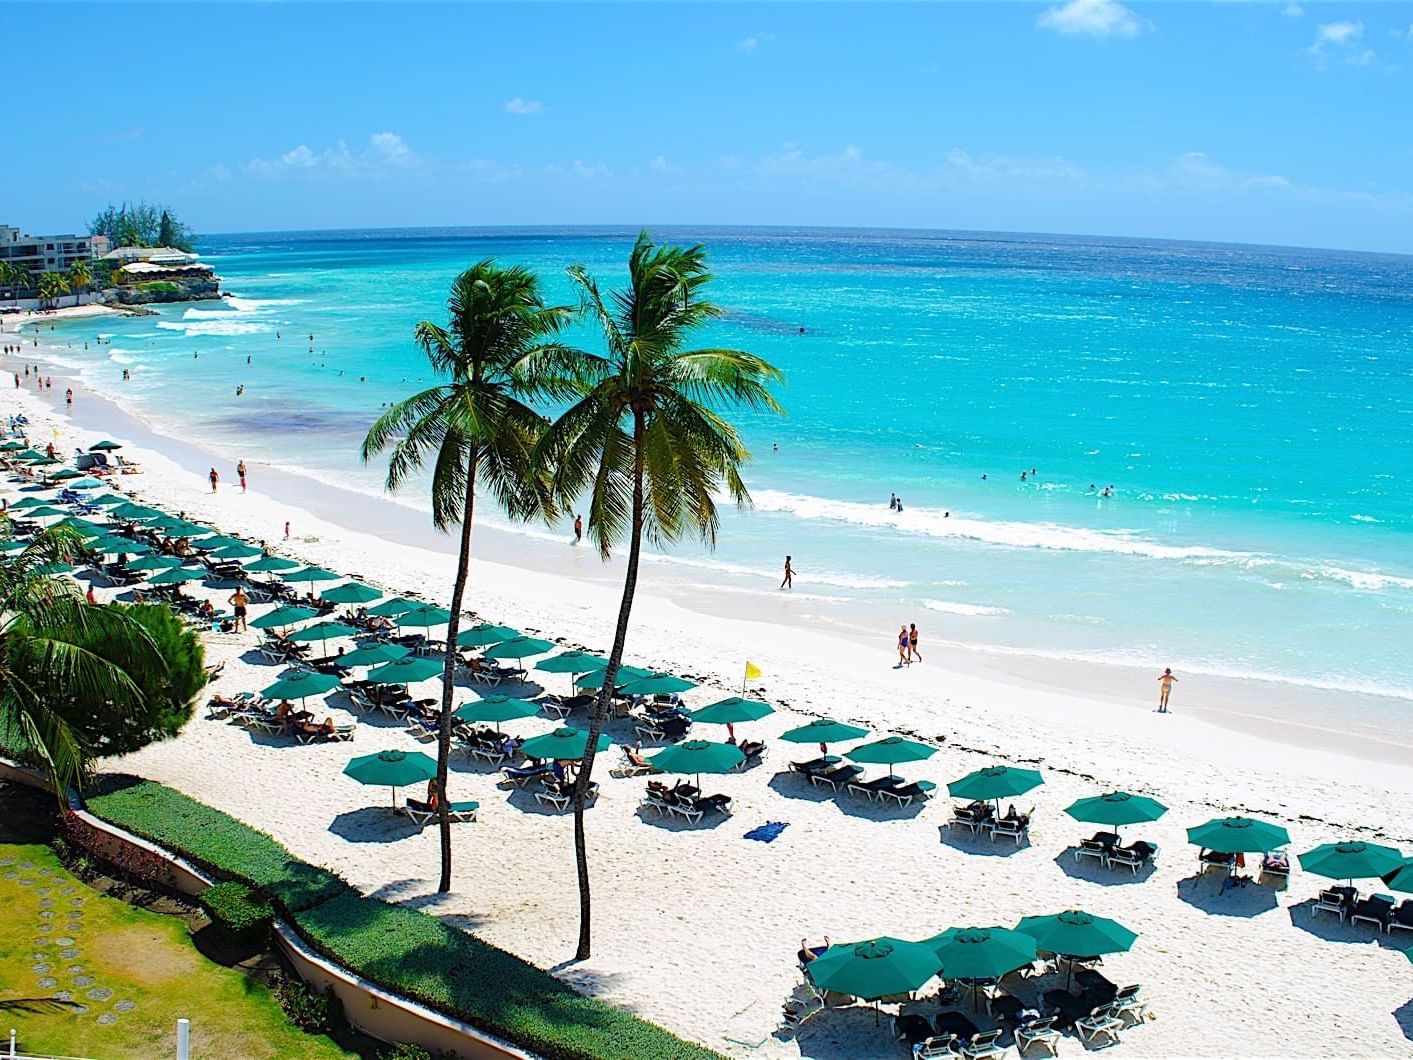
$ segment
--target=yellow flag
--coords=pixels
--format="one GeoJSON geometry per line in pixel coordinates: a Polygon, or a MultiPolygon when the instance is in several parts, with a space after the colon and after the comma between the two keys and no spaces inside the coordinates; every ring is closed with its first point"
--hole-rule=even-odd
{"type": "Polygon", "coordinates": [[[745,677],[747,680],[760,678],[763,675],[761,670],[754,662],[747,660],[745,667],[745,677]]]}

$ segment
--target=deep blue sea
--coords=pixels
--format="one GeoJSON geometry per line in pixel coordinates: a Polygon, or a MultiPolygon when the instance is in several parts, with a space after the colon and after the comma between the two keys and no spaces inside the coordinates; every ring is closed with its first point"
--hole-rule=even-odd
{"type": "MultiPolygon", "coordinates": [[[[774,595],[783,554],[795,556],[797,593],[823,624],[919,621],[929,640],[1056,659],[1121,661],[1413,699],[1406,654],[1413,641],[1413,258],[1309,250],[982,233],[660,228],[658,238],[707,242],[725,315],[700,342],[750,348],[784,369],[786,419],[744,416],[755,511],[725,514],[716,555],[685,544],[649,571],[649,576],[723,593],[774,595]]],[[[155,317],[60,325],[85,378],[160,427],[202,440],[230,457],[299,468],[358,489],[379,490],[379,474],[358,464],[357,441],[382,404],[430,380],[411,331],[420,318],[442,319],[446,287],[459,269],[485,256],[534,267],[552,299],[570,300],[564,267],[584,262],[608,287],[622,281],[631,230],[441,230],[228,235],[202,238],[200,249],[223,276],[228,302],[166,307],[155,317]],[[78,347],[101,331],[112,345],[78,347]]]]}

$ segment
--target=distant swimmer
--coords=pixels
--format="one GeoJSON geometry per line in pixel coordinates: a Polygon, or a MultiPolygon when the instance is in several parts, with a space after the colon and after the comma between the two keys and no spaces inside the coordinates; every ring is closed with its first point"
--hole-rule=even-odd
{"type": "Polygon", "coordinates": [[[1164,673],[1157,678],[1160,685],[1159,713],[1168,713],[1168,705],[1172,684],[1178,681],[1177,677],[1173,674],[1171,668],[1165,668],[1164,673]]]}
{"type": "Polygon", "coordinates": [[[309,335],[309,339],[310,343],[314,343],[314,336],[312,333],[309,335]]]}
{"type": "Polygon", "coordinates": [[[792,564],[792,556],[786,555],[784,563],[784,576],[779,589],[793,588],[793,578],[794,572],[792,564]]]}
{"type": "Polygon", "coordinates": [[[983,481],[987,480],[988,476],[985,472],[980,476],[983,481]]]}
{"type": "Polygon", "coordinates": [[[245,389],[243,384],[238,385],[235,391],[235,397],[242,397],[245,389]]]}
{"type": "Polygon", "coordinates": [[[798,330],[799,335],[803,335],[806,333],[806,329],[802,326],[798,330]]]}
{"type": "Polygon", "coordinates": [[[898,497],[896,501],[896,511],[901,513],[904,509],[903,503],[901,497],[898,497]]]}
{"type": "Polygon", "coordinates": [[[890,504],[889,502],[890,511],[896,511],[898,504],[898,499],[895,493],[890,493],[890,504]]]}
{"type": "Polygon", "coordinates": [[[246,360],[247,365],[251,364],[251,357],[249,354],[247,357],[247,362],[246,360]]]}
{"type": "Polygon", "coordinates": [[[1027,481],[1027,472],[1023,470],[1020,474],[1020,481],[1027,481]]]}
{"type": "Polygon", "coordinates": [[[577,545],[581,542],[583,534],[583,523],[581,515],[576,514],[573,526],[574,532],[574,544],[577,545]]]}
{"type": "Polygon", "coordinates": [[[281,339],[281,334],[278,330],[277,333],[277,340],[281,339]]]}

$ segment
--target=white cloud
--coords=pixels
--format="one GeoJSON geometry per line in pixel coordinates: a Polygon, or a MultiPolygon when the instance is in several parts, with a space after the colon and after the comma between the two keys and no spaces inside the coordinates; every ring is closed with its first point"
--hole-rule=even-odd
{"type": "Polygon", "coordinates": [[[369,135],[368,148],[354,152],[345,141],[339,140],[331,147],[317,152],[302,142],[275,158],[256,158],[246,163],[245,169],[258,177],[271,178],[302,173],[334,173],[352,176],[377,176],[398,168],[406,168],[420,164],[422,160],[410,150],[400,135],[385,131],[369,135]]]}
{"type": "Polygon", "coordinates": [[[382,132],[371,135],[370,142],[374,154],[380,157],[382,161],[392,164],[401,165],[412,161],[413,156],[400,135],[390,132],[382,132]]]}
{"type": "Polygon", "coordinates": [[[542,102],[538,100],[528,100],[518,97],[505,101],[504,110],[508,113],[516,115],[532,115],[542,113],[544,108],[542,102]]]}
{"type": "Polygon", "coordinates": [[[767,43],[774,39],[774,34],[768,33],[755,33],[747,36],[737,42],[736,49],[743,53],[750,54],[759,50],[762,45],[767,43]]]}
{"type": "Polygon", "coordinates": [[[1363,66],[1373,65],[1377,61],[1377,56],[1373,49],[1364,49],[1348,56],[1346,62],[1352,65],[1363,66]]]}
{"type": "Polygon", "coordinates": [[[1328,45],[1340,47],[1353,45],[1363,34],[1365,25],[1360,21],[1340,21],[1321,24],[1317,27],[1315,40],[1310,47],[1310,51],[1319,53],[1328,45]]]}
{"type": "Polygon", "coordinates": [[[1282,12],[1287,18],[1297,19],[1303,16],[1304,10],[1300,4],[1296,3],[1289,3],[1284,8],[1282,12]]]}
{"type": "Polygon", "coordinates": [[[1131,10],[1115,0],[1068,0],[1068,2],[1049,8],[1036,19],[1036,26],[1066,35],[1081,35],[1101,38],[1112,37],[1132,38],[1145,30],[1148,25],[1131,10]]]}
{"type": "Polygon", "coordinates": [[[607,165],[601,161],[589,163],[576,159],[572,163],[573,170],[577,175],[587,178],[599,178],[611,176],[611,171],[607,165]]]}
{"type": "Polygon", "coordinates": [[[660,154],[652,159],[648,164],[648,168],[651,173],[661,175],[676,174],[681,172],[681,167],[670,161],[664,156],[660,154]]]}

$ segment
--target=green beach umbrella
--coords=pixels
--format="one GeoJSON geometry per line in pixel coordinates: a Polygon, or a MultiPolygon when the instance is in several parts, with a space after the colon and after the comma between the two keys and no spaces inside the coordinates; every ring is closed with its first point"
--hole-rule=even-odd
{"type": "Polygon", "coordinates": [[[0,451],[10,452],[24,450],[26,447],[24,443],[16,439],[9,439],[0,444],[0,451]]]}
{"type": "MultiPolygon", "coordinates": [[[[574,683],[576,687],[595,690],[602,686],[605,668],[599,668],[578,677],[574,683]]],[[[631,666],[621,665],[617,673],[616,678],[620,688],[626,682],[649,676],[651,671],[631,666]]]]}
{"type": "Polygon", "coordinates": [[[276,572],[288,570],[300,566],[296,561],[277,556],[267,556],[262,559],[246,565],[244,569],[248,572],[276,572]]]}
{"type": "Polygon", "coordinates": [[[29,460],[32,466],[49,466],[61,463],[59,459],[50,457],[42,453],[29,460]]]}
{"type": "Polygon", "coordinates": [[[88,476],[86,476],[69,482],[68,487],[74,490],[87,490],[101,488],[104,484],[101,480],[88,476]]]}
{"type": "Polygon", "coordinates": [[[436,763],[424,753],[415,751],[385,750],[375,754],[353,758],[344,768],[344,773],[362,784],[376,786],[387,786],[393,789],[393,808],[396,809],[396,788],[428,780],[436,775],[436,763]]]}
{"type": "MultiPolygon", "coordinates": [[[[236,545],[221,547],[216,549],[210,553],[211,558],[225,560],[241,560],[263,555],[262,551],[257,547],[242,543],[236,545]]],[[[206,543],[202,543],[204,548],[206,543]]]]}
{"type": "Polygon", "coordinates": [[[1167,808],[1156,800],[1122,791],[1115,791],[1096,796],[1078,799],[1066,809],[1066,813],[1078,821],[1114,827],[1156,821],[1167,812],[1167,808]]]}
{"type": "Polygon", "coordinates": [[[999,978],[1032,963],[1036,957],[1036,939],[1029,934],[1000,927],[959,927],[950,929],[923,942],[934,950],[941,963],[940,977],[946,980],[999,978]]]}
{"type": "Polygon", "coordinates": [[[43,564],[34,568],[37,573],[45,575],[67,574],[72,572],[74,568],[71,564],[60,562],[52,562],[43,564]]]}
{"type": "Polygon", "coordinates": [[[42,519],[62,517],[68,514],[66,511],[58,509],[48,505],[42,506],[30,509],[27,513],[28,517],[42,519]]]}
{"type": "Polygon", "coordinates": [[[205,576],[205,571],[182,567],[164,570],[154,574],[147,578],[148,584],[157,586],[168,585],[178,585],[189,582],[202,580],[205,576]]]}
{"type": "Polygon", "coordinates": [[[920,761],[931,757],[936,752],[936,748],[930,745],[897,736],[889,736],[874,742],[857,747],[845,756],[857,763],[889,765],[892,777],[892,766],[902,763],[920,761]]]}
{"type": "Polygon", "coordinates": [[[514,628],[486,623],[478,623],[459,632],[455,642],[457,646],[463,648],[484,647],[519,637],[523,634],[514,628]]]}
{"type": "Polygon", "coordinates": [[[103,495],[89,500],[91,504],[107,507],[116,506],[122,504],[129,503],[129,499],[121,495],[113,493],[108,493],[103,495]]]}
{"type": "Polygon", "coordinates": [[[309,583],[312,589],[312,583],[318,581],[325,581],[340,580],[343,576],[316,566],[310,566],[291,571],[282,573],[278,576],[283,580],[293,582],[302,582],[309,583]]]}
{"type": "Polygon", "coordinates": [[[368,615],[379,617],[394,617],[426,606],[418,601],[403,597],[395,597],[368,609],[368,615]]]}
{"type": "Polygon", "coordinates": [[[121,503],[112,507],[110,514],[118,518],[144,521],[157,518],[165,515],[161,511],[125,500],[121,503]]]}
{"type": "Polygon", "coordinates": [[[49,502],[45,500],[31,495],[26,497],[8,507],[12,510],[24,510],[39,507],[43,507],[47,506],[49,502]]]}
{"type": "Polygon", "coordinates": [[[696,687],[696,683],[667,673],[656,672],[625,683],[620,687],[621,694],[632,696],[670,695],[688,691],[696,687]]]}
{"type": "Polygon", "coordinates": [[[450,621],[451,614],[449,610],[431,605],[420,605],[415,608],[397,615],[394,619],[396,625],[410,627],[429,627],[444,624],[450,621]]]}
{"type": "Polygon", "coordinates": [[[128,538],[116,536],[104,536],[88,541],[85,547],[97,553],[120,555],[139,555],[148,553],[152,551],[150,545],[128,538]]]}
{"type": "Polygon", "coordinates": [[[1324,844],[1298,856],[1299,863],[1305,871],[1333,879],[1343,879],[1351,882],[1355,879],[1379,878],[1397,871],[1404,862],[1402,854],[1394,848],[1360,841],[1344,841],[1324,844]]]}
{"type": "Polygon", "coordinates": [[[1115,921],[1078,910],[1070,910],[1058,914],[1025,917],[1016,925],[1016,931],[1033,936],[1037,949],[1060,955],[1083,958],[1092,958],[1106,954],[1127,951],[1137,938],[1137,934],[1115,921]]]}
{"type": "Polygon", "coordinates": [[[887,937],[882,937],[861,942],[832,946],[808,965],[810,978],[818,989],[849,995],[862,1000],[874,1000],[893,995],[909,993],[920,988],[937,974],[939,963],[936,953],[928,945],[887,937]]]}
{"type": "Polygon", "coordinates": [[[853,741],[870,735],[867,729],[826,718],[818,718],[804,725],[784,732],[779,739],[793,743],[817,743],[824,744],[853,741]]]}
{"type": "Polygon", "coordinates": [[[283,628],[318,616],[318,612],[308,608],[296,605],[283,605],[249,622],[250,627],[261,629],[283,628]]]}
{"type": "Polygon", "coordinates": [[[553,650],[556,645],[552,641],[524,636],[520,636],[497,644],[484,650],[481,656],[486,659],[522,659],[526,656],[540,654],[553,650]]]}
{"type": "Polygon", "coordinates": [[[73,468],[64,468],[48,476],[51,479],[55,481],[66,481],[83,477],[83,473],[73,468]]]}
{"type": "Polygon", "coordinates": [[[661,772],[699,775],[705,773],[726,773],[743,763],[745,759],[738,747],[732,744],[701,740],[686,740],[665,748],[650,759],[650,764],[661,772]]]}
{"type": "MultiPolygon", "coordinates": [[[[608,661],[604,658],[584,651],[572,650],[543,660],[535,664],[533,669],[541,672],[578,674],[603,669],[608,661]]],[[[494,629],[502,629],[507,627],[490,627],[494,629]]],[[[459,635],[458,644],[462,640],[459,635]]]]}
{"type": "Polygon", "coordinates": [[[58,463],[57,459],[49,457],[45,452],[30,448],[24,450],[18,454],[17,458],[30,463],[58,463]]]}
{"type": "Polygon", "coordinates": [[[10,540],[6,540],[0,543],[0,552],[7,553],[17,553],[23,551],[28,547],[28,543],[20,541],[10,540]]]}
{"type": "Polygon", "coordinates": [[[345,666],[373,666],[403,658],[411,653],[410,649],[401,645],[385,643],[371,643],[338,656],[338,662],[345,666]]]}
{"type": "Polygon", "coordinates": [[[172,569],[183,565],[183,560],[179,557],[154,554],[148,554],[129,561],[125,564],[127,570],[137,573],[148,571],[156,571],[172,569]]]}
{"type": "Polygon", "coordinates": [[[322,649],[327,656],[327,640],[342,637],[351,637],[356,635],[360,632],[355,628],[338,622],[326,621],[305,628],[289,634],[288,639],[295,642],[311,642],[315,640],[320,641],[322,649]]]}
{"type": "Polygon", "coordinates": [[[1401,892],[1413,892],[1413,858],[1403,859],[1400,865],[1390,872],[1386,873],[1382,876],[1383,882],[1392,889],[1401,892]]]}
{"type": "Polygon", "coordinates": [[[399,684],[404,685],[428,679],[440,675],[444,672],[444,664],[436,660],[411,655],[388,662],[368,671],[367,680],[382,684],[399,684]]]}
{"type": "Polygon", "coordinates": [[[351,582],[328,589],[320,594],[322,599],[329,602],[351,604],[364,604],[380,598],[385,595],[382,591],[367,585],[356,582],[351,582]]]}
{"type": "Polygon", "coordinates": [[[335,675],[309,671],[298,671],[276,681],[262,690],[261,694],[264,698],[285,700],[296,699],[304,700],[308,696],[326,693],[340,684],[340,679],[335,675]]]}
{"type": "Polygon", "coordinates": [[[73,530],[85,537],[97,537],[104,536],[108,531],[107,527],[80,517],[71,517],[61,521],[58,526],[73,530]]]}
{"type": "MultiPolygon", "coordinates": [[[[248,547],[248,543],[242,539],[227,535],[216,535],[204,539],[197,547],[203,550],[211,550],[241,547],[248,547]]],[[[252,554],[259,554],[258,549],[252,554]]]]}
{"type": "Polygon", "coordinates": [[[537,716],[539,712],[538,705],[529,701],[501,695],[491,695],[465,703],[456,709],[454,716],[463,721],[495,724],[499,733],[499,726],[505,722],[537,716]]]}
{"type": "Polygon", "coordinates": [[[89,448],[89,452],[103,452],[116,450],[122,448],[122,444],[109,440],[105,439],[93,444],[89,448]]]}
{"type": "Polygon", "coordinates": [[[169,537],[198,538],[214,534],[214,530],[199,524],[184,520],[178,520],[175,524],[164,527],[164,531],[169,537]]]}
{"type": "Polygon", "coordinates": [[[993,801],[1023,794],[1044,783],[1043,778],[1039,771],[1009,766],[991,766],[974,771],[962,778],[947,785],[949,795],[955,798],[977,801],[993,801]]]}
{"type": "MultiPolygon", "coordinates": [[[[521,749],[525,756],[536,759],[569,760],[582,758],[586,750],[589,732],[570,727],[561,727],[552,732],[525,741],[521,749]]],[[[612,744],[607,734],[600,734],[596,746],[597,752],[605,752],[612,744]]]]}
{"type": "Polygon", "coordinates": [[[1245,853],[1268,852],[1287,845],[1291,840],[1285,827],[1263,821],[1242,817],[1217,818],[1198,826],[1187,828],[1188,841],[1205,849],[1220,853],[1245,853]]]}
{"type": "MultiPolygon", "coordinates": [[[[135,519],[135,521],[144,523],[148,529],[167,531],[172,528],[182,526],[185,521],[173,516],[169,516],[164,513],[144,518],[135,519]]],[[[112,514],[117,515],[116,509],[112,514]]]]}
{"type": "Polygon", "coordinates": [[[765,703],[748,699],[738,696],[733,696],[694,711],[690,715],[693,721],[714,724],[727,724],[731,725],[759,720],[773,713],[775,708],[765,703]]]}

